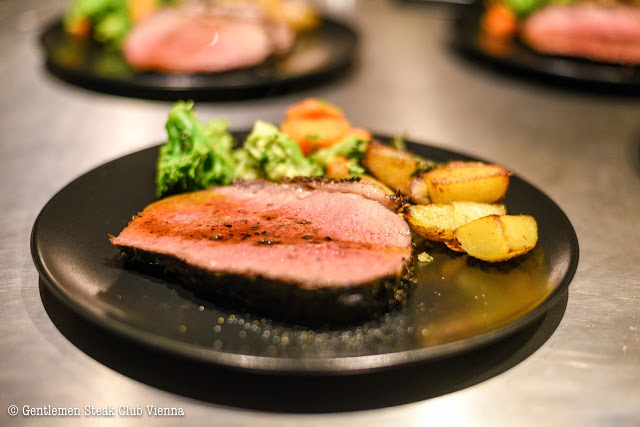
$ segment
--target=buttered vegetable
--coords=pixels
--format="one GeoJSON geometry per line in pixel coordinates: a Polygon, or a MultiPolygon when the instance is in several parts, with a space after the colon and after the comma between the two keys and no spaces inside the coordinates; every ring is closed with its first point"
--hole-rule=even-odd
{"type": "Polygon", "coordinates": [[[166,126],[168,141],[160,148],[157,162],[156,185],[156,196],[162,197],[172,194],[202,189],[217,185],[225,185],[231,183],[235,176],[235,161],[232,154],[232,149],[235,142],[228,129],[230,124],[222,119],[213,120],[205,125],[197,118],[192,102],[178,101],[170,111],[166,126]]]}
{"type": "Polygon", "coordinates": [[[297,142],[279,130],[277,126],[262,120],[257,120],[252,130],[240,147],[229,130],[229,122],[221,117],[204,124],[198,119],[193,102],[177,101],[171,109],[166,125],[168,140],[160,149],[157,162],[156,193],[158,197],[216,186],[229,184],[235,179],[250,179],[261,178],[276,182],[284,177],[304,177],[325,176],[347,178],[359,177],[365,171],[359,162],[367,148],[368,141],[351,136],[328,147],[317,150],[309,157],[305,156],[297,142]]]}
{"type": "Polygon", "coordinates": [[[297,143],[278,131],[276,126],[267,122],[258,120],[241,148],[238,149],[237,158],[245,159],[245,163],[237,170],[236,177],[245,179],[259,177],[273,181],[277,181],[284,177],[309,176],[322,176],[323,170],[304,156],[297,143]]]}

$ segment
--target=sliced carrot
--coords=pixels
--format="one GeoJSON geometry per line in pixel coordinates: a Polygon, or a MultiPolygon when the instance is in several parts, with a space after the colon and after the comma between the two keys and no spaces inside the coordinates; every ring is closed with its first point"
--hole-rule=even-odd
{"type": "Polygon", "coordinates": [[[91,28],[91,23],[88,17],[85,16],[74,20],[67,23],[67,27],[66,29],[68,33],[75,37],[83,38],[87,38],[89,36],[91,28]]]}
{"type": "Polygon", "coordinates": [[[300,128],[300,125],[298,121],[286,121],[281,124],[280,128],[280,132],[286,135],[297,143],[305,156],[310,155],[313,151],[315,142],[311,141],[309,138],[305,138],[303,132],[300,128]]]}
{"type": "MultiPolygon", "coordinates": [[[[353,137],[367,141],[371,140],[372,136],[368,131],[362,128],[350,127],[350,125],[345,131],[345,132],[339,135],[336,133],[335,137],[328,137],[322,138],[316,141],[315,148],[317,149],[326,148],[330,146],[343,141],[348,138],[353,137]]],[[[345,123],[349,123],[345,121],[345,123]]]]}
{"type": "Polygon", "coordinates": [[[328,162],[326,169],[326,173],[327,177],[332,178],[336,178],[347,179],[351,178],[349,171],[348,164],[349,159],[347,157],[339,156],[340,157],[335,157],[328,162]]]}
{"type": "Polygon", "coordinates": [[[332,117],[335,118],[344,118],[342,111],[337,107],[330,103],[316,98],[307,98],[299,102],[290,106],[286,111],[285,116],[285,120],[297,119],[301,118],[308,119],[332,117]]]}
{"type": "Polygon", "coordinates": [[[362,140],[369,141],[373,138],[372,137],[371,133],[367,130],[363,128],[357,127],[352,127],[347,134],[346,137],[354,137],[362,140]]]}
{"type": "Polygon", "coordinates": [[[305,155],[309,155],[316,149],[330,146],[342,140],[351,127],[347,120],[343,118],[325,117],[315,119],[301,118],[290,120],[286,120],[281,126],[280,130],[285,134],[298,143],[301,149],[305,155]]]}
{"type": "Polygon", "coordinates": [[[512,37],[516,34],[518,27],[518,23],[517,18],[513,11],[503,4],[497,3],[491,3],[488,6],[484,14],[481,19],[481,26],[485,33],[493,37],[506,38],[512,37]]]}
{"type": "Polygon", "coordinates": [[[308,155],[319,149],[328,147],[344,140],[349,137],[355,137],[366,140],[371,140],[371,135],[366,129],[352,127],[340,109],[332,104],[317,98],[307,98],[290,106],[286,111],[285,118],[280,127],[280,131],[298,143],[303,153],[308,155]]]}

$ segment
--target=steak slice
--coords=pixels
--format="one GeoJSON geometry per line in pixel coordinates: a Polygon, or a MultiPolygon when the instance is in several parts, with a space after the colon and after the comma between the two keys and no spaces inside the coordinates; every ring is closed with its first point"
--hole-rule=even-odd
{"type": "Polygon", "coordinates": [[[288,178],[284,177],[281,182],[281,185],[306,190],[320,189],[329,192],[338,192],[359,194],[366,198],[377,201],[392,210],[398,211],[403,204],[405,200],[400,194],[392,195],[388,195],[378,186],[363,182],[360,182],[358,178],[351,179],[347,180],[332,178],[302,177],[288,178]]]}
{"type": "Polygon", "coordinates": [[[524,42],[540,53],[553,55],[588,58],[595,61],[634,65],[640,64],[640,7],[634,5],[612,4],[600,4],[588,2],[571,4],[555,4],[549,5],[534,13],[523,22],[521,36],[524,42]]]}
{"type": "Polygon", "coordinates": [[[292,320],[326,324],[363,319],[403,303],[408,283],[406,276],[412,252],[410,228],[400,216],[377,201],[361,196],[361,183],[353,182],[356,193],[323,190],[321,186],[278,185],[261,180],[237,182],[233,185],[177,195],[154,202],[137,215],[117,237],[111,236],[111,242],[125,253],[126,258],[142,265],[153,265],[178,278],[201,294],[214,297],[216,302],[241,302],[247,309],[256,310],[264,314],[292,320]]]}
{"type": "Polygon", "coordinates": [[[219,72],[258,65],[274,55],[283,55],[291,49],[295,40],[295,34],[292,29],[283,24],[269,21],[261,9],[240,5],[232,10],[225,8],[208,7],[193,2],[174,7],[166,7],[162,8],[134,27],[127,37],[123,47],[123,54],[128,63],[139,70],[186,73],[205,72],[219,72]]]}

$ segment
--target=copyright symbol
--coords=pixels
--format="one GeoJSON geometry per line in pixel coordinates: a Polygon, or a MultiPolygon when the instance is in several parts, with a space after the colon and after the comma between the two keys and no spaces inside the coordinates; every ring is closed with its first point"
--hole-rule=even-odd
{"type": "Polygon", "coordinates": [[[11,416],[15,416],[18,414],[19,410],[18,406],[14,405],[12,405],[8,407],[8,414],[11,416]]]}

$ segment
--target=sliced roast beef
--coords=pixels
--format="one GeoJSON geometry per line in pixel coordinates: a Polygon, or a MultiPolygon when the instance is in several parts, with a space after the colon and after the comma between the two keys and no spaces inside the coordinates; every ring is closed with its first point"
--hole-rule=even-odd
{"type": "Polygon", "coordinates": [[[286,53],[293,45],[295,35],[292,29],[283,24],[270,21],[260,11],[256,12],[246,4],[241,10],[229,10],[189,3],[179,7],[168,7],[161,9],[134,27],[128,36],[123,47],[123,53],[127,61],[136,69],[169,72],[217,72],[257,65],[273,55],[286,53]]]}
{"type": "Polygon", "coordinates": [[[349,180],[327,178],[305,177],[297,177],[293,178],[283,178],[282,185],[292,188],[296,188],[309,190],[318,189],[329,192],[337,192],[358,194],[366,198],[377,201],[392,210],[396,211],[402,206],[404,199],[400,194],[392,195],[388,195],[381,187],[368,183],[360,182],[358,178],[349,180]]]}
{"type": "Polygon", "coordinates": [[[521,33],[522,39],[535,50],[545,54],[588,58],[596,61],[635,65],[640,63],[640,7],[636,6],[616,4],[597,4],[588,2],[566,5],[554,4],[545,7],[532,15],[524,21],[521,33]]]}
{"type": "MultiPolygon", "coordinates": [[[[153,203],[136,216],[118,236],[111,238],[111,243],[121,249],[127,258],[142,264],[159,266],[203,294],[211,296],[224,303],[231,301],[269,315],[296,320],[329,323],[361,319],[401,304],[406,293],[406,278],[412,250],[410,230],[402,218],[379,202],[355,193],[326,191],[322,188],[276,184],[256,180],[238,182],[233,185],[173,196],[153,203]]],[[[343,184],[358,186],[357,182],[343,184]]]]}

